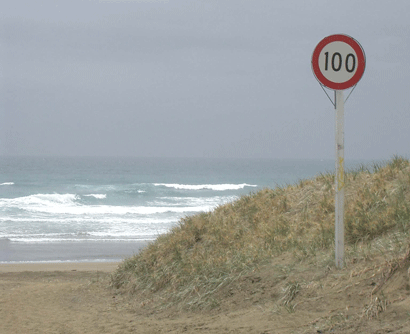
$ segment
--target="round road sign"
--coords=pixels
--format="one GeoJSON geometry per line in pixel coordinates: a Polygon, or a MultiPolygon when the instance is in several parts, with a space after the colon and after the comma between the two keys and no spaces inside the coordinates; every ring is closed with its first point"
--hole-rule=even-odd
{"type": "Polygon", "coordinates": [[[327,37],[320,41],[314,50],[312,57],[312,69],[315,76],[320,83],[329,89],[338,90],[348,89],[358,83],[364,73],[366,60],[364,50],[356,40],[349,36],[341,34],[335,34],[327,37]]]}

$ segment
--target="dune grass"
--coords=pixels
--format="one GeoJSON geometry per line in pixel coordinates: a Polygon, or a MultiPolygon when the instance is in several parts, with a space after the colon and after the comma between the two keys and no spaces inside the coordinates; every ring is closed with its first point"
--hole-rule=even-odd
{"type": "MultiPolygon", "coordinates": [[[[293,185],[264,190],[244,196],[234,202],[220,206],[212,211],[183,218],[169,233],[160,236],[141,252],[123,262],[112,276],[111,286],[131,294],[137,293],[147,299],[160,295],[163,307],[170,305],[182,305],[186,308],[211,307],[217,302],[213,297],[215,292],[246,274],[269,262],[269,260],[285,252],[292,253],[295,261],[304,261],[323,253],[331,254],[334,244],[334,222],[335,218],[334,205],[334,175],[326,172],[312,179],[302,180],[293,185]]],[[[401,157],[395,157],[385,165],[375,164],[371,167],[362,166],[346,173],[345,208],[345,242],[353,248],[360,242],[372,240],[387,233],[394,232],[408,235],[410,219],[410,161],[401,157]]]]}

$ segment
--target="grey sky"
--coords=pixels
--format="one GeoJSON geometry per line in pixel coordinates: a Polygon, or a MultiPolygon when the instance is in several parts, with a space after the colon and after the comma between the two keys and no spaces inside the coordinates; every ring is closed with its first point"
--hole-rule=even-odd
{"type": "Polygon", "coordinates": [[[334,109],[312,74],[310,62],[313,49],[322,38],[335,33],[348,34],[360,42],[365,51],[367,59],[366,72],[345,106],[345,158],[387,159],[396,154],[410,156],[410,109],[407,97],[410,86],[410,26],[408,19],[410,4],[409,0],[387,1],[355,1],[191,0],[146,1],[14,0],[4,4],[1,12],[0,53],[1,84],[0,89],[0,155],[102,155],[199,157],[334,158],[334,109]]]}

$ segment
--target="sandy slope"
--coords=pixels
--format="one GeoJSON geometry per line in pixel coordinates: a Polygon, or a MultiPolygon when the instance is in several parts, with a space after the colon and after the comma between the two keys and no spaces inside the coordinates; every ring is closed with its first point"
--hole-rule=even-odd
{"type": "Polygon", "coordinates": [[[383,333],[410,333],[410,294],[405,289],[396,294],[397,289],[407,282],[407,272],[402,272],[392,278],[386,288],[385,293],[390,295],[390,303],[378,319],[369,320],[358,315],[363,315],[363,306],[362,299],[373,289],[378,277],[371,270],[361,273],[352,268],[339,272],[316,273],[299,271],[297,276],[307,282],[315,282],[310,285],[305,284],[299,296],[294,299],[295,312],[291,313],[278,306],[275,294],[283,284],[281,280],[271,279],[274,275],[270,270],[263,271],[257,275],[244,277],[226,296],[222,296],[225,300],[218,309],[209,312],[197,313],[184,313],[168,310],[157,313],[136,299],[129,300],[107,288],[109,273],[117,264],[63,264],[58,265],[0,265],[0,334],[15,333],[207,333],[383,333]],[[346,279],[337,279],[346,274],[346,279]]]}

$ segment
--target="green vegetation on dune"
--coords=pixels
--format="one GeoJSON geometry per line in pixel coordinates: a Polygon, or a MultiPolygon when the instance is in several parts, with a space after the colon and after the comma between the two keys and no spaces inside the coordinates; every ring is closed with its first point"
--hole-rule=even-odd
{"type": "MultiPolygon", "coordinates": [[[[327,254],[331,256],[334,245],[334,175],[329,173],[282,188],[266,189],[242,197],[236,201],[218,207],[211,212],[203,213],[183,218],[169,233],[160,236],[141,252],[123,262],[112,276],[111,285],[128,293],[137,293],[148,300],[160,295],[163,305],[182,305],[187,308],[212,307],[217,301],[212,297],[218,290],[260,267],[279,255],[285,253],[293,254],[295,261],[307,261],[321,254],[327,254]]],[[[346,174],[345,225],[345,238],[347,245],[354,247],[357,243],[370,240],[392,232],[399,232],[408,236],[410,217],[410,163],[407,159],[396,157],[384,166],[375,165],[370,169],[363,166],[346,174]]]]}

